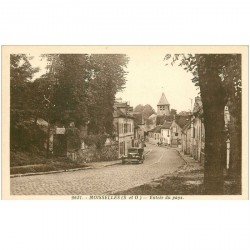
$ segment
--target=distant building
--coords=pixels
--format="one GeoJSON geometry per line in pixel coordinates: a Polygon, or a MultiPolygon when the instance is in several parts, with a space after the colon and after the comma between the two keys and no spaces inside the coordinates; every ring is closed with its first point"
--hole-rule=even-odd
{"type": "Polygon", "coordinates": [[[199,161],[203,164],[204,164],[205,152],[205,129],[203,119],[203,108],[201,98],[199,96],[195,98],[195,101],[193,110],[193,114],[191,122],[191,140],[190,153],[193,158],[199,161]]]}
{"type": "Polygon", "coordinates": [[[170,115],[170,105],[166,98],[165,94],[163,92],[157,106],[157,114],[153,114],[147,119],[147,123],[146,130],[149,131],[153,129],[157,126],[159,125],[163,125],[165,121],[171,121],[173,120],[173,116],[170,115]]]}
{"type": "Polygon", "coordinates": [[[187,123],[190,122],[190,116],[177,116],[179,115],[175,116],[173,121],[171,125],[171,146],[176,147],[181,147],[182,131],[182,130],[187,123]]]}
{"type": "Polygon", "coordinates": [[[163,126],[160,125],[158,126],[157,126],[151,130],[149,131],[148,132],[148,139],[149,143],[155,144],[162,143],[161,131],[161,127],[163,126]]]}
{"type": "Polygon", "coordinates": [[[184,154],[188,154],[188,155],[190,154],[191,138],[191,121],[189,122],[184,126],[182,130],[182,135],[180,136],[182,136],[181,140],[182,150],[184,154]]]}
{"type": "Polygon", "coordinates": [[[171,128],[172,122],[166,121],[165,121],[163,125],[161,127],[161,136],[163,144],[169,146],[171,145],[171,128]]]}
{"type": "MultiPolygon", "coordinates": [[[[182,132],[182,138],[181,142],[182,146],[182,150],[185,154],[189,154],[203,165],[204,165],[205,161],[205,130],[203,114],[203,108],[202,104],[201,97],[196,97],[194,105],[193,112],[190,122],[183,127],[182,132]]],[[[231,117],[227,106],[225,106],[224,113],[225,131],[228,131],[232,117],[231,117]]],[[[227,148],[226,155],[221,155],[221,157],[226,157],[227,164],[225,168],[229,169],[230,153],[230,141],[227,137],[226,142],[227,148]]]]}
{"type": "Polygon", "coordinates": [[[202,102],[200,97],[196,97],[192,114],[192,115],[185,116],[188,117],[187,122],[183,120],[182,121],[182,122],[179,121],[179,125],[181,123],[185,124],[182,126],[181,135],[181,148],[184,154],[189,154],[195,159],[199,161],[203,165],[204,165],[205,153],[205,129],[203,119],[203,111],[202,102]]]}
{"type": "Polygon", "coordinates": [[[162,95],[157,105],[157,115],[168,115],[166,116],[170,115],[170,105],[166,98],[165,94],[163,92],[162,95]]]}
{"type": "Polygon", "coordinates": [[[142,147],[144,143],[146,127],[144,119],[142,113],[133,113],[134,121],[134,146],[141,147],[142,147]]]}
{"type": "Polygon", "coordinates": [[[133,108],[126,102],[121,102],[121,100],[115,102],[114,107],[114,115],[113,113],[114,119],[114,124],[116,132],[118,145],[119,157],[120,157],[127,154],[129,148],[133,147],[134,145],[134,123],[133,108]]]}
{"type": "Polygon", "coordinates": [[[191,145],[190,152],[192,157],[193,155],[193,158],[199,161],[203,164],[204,164],[205,150],[205,129],[203,121],[199,116],[195,116],[195,114],[192,118],[191,127],[191,145]]]}
{"type": "Polygon", "coordinates": [[[170,105],[164,93],[162,93],[161,97],[157,105],[157,115],[151,115],[148,120],[150,121],[151,126],[147,126],[148,132],[148,138],[149,142],[155,143],[159,143],[175,147],[181,147],[182,134],[182,130],[185,125],[190,121],[191,116],[190,112],[183,111],[181,114],[177,115],[171,114],[170,109],[170,105]]]}

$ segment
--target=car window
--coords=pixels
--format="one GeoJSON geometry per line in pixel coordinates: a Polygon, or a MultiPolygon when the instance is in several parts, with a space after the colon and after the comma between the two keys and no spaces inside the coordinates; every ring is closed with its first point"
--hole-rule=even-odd
{"type": "Polygon", "coordinates": [[[128,152],[131,153],[137,153],[139,151],[136,149],[129,149],[128,152]]]}

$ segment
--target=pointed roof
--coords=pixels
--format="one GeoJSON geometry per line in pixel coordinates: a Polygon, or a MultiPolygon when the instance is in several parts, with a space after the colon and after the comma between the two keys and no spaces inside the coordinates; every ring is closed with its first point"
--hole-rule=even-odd
{"type": "Polygon", "coordinates": [[[166,116],[168,115],[158,115],[156,119],[156,125],[163,125],[165,121],[172,122],[174,118],[174,116],[172,115],[166,116]]]}
{"type": "Polygon", "coordinates": [[[162,126],[160,125],[158,126],[157,126],[149,131],[150,132],[157,133],[161,133],[161,130],[162,126]]]}
{"type": "Polygon", "coordinates": [[[172,122],[167,121],[166,120],[162,126],[162,129],[170,129],[170,128],[172,124],[172,122]]]}
{"type": "Polygon", "coordinates": [[[190,122],[191,116],[192,115],[186,116],[181,116],[177,115],[175,118],[175,122],[182,128],[188,123],[190,122]]]}
{"type": "Polygon", "coordinates": [[[162,93],[162,95],[157,105],[157,106],[160,105],[169,105],[169,102],[168,102],[164,93],[162,93]]]}
{"type": "Polygon", "coordinates": [[[143,114],[141,113],[133,113],[134,119],[135,119],[134,122],[136,125],[140,125],[144,124],[143,114]]]}

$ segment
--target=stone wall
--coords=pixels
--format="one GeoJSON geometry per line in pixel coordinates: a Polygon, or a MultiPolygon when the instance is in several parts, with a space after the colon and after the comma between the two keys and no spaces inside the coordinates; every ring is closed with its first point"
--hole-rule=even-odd
{"type": "Polygon", "coordinates": [[[114,145],[109,145],[104,147],[100,149],[98,149],[94,146],[89,147],[86,149],[82,149],[78,151],[77,160],[80,163],[84,163],[102,161],[108,161],[117,160],[118,158],[118,144],[112,144],[114,145]]]}

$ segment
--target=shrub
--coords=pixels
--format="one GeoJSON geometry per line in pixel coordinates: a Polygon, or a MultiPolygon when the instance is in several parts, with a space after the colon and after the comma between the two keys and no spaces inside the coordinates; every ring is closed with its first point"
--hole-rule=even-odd
{"type": "Polygon", "coordinates": [[[46,133],[37,126],[36,126],[32,120],[25,119],[25,118],[18,114],[13,114],[13,112],[11,116],[10,135],[10,145],[11,149],[15,149],[27,151],[31,152],[32,151],[38,151],[42,149],[43,149],[44,142],[46,138],[46,133]]]}
{"type": "Polygon", "coordinates": [[[92,147],[90,146],[94,146],[98,149],[100,149],[104,147],[106,139],[107,139],[107,135],[105,134],[101,134],[103,135],[88,135],[83,138],[84,144],[85,142],[87,146],[92,147]]]}

